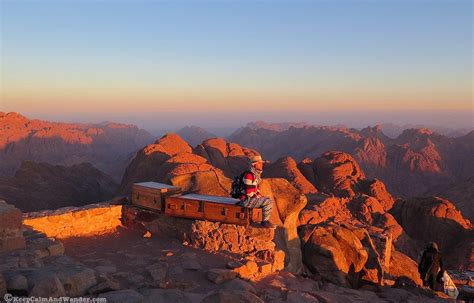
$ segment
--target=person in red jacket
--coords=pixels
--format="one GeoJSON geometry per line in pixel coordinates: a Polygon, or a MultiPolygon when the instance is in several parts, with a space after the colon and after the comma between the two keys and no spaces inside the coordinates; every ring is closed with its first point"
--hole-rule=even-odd
{"type": "Polygon", "coordinates": [[[258,156],[253,156],[250,160],[250,167],[249,171],[245,172],[243,176],[243,183],[242,194],[240,198],[240,205],[251,208],[262,208],[263,218],[261,225],[267,228],[275,228],[275,225],[269,221],[271,213],[273,206],[273,201],[268,197],[262,196],[259,190],[259,184],[261,181],[261,176],[263,169],[263,164],[269,162],[263,160],[261,156],[257,155],[258,156]]]}

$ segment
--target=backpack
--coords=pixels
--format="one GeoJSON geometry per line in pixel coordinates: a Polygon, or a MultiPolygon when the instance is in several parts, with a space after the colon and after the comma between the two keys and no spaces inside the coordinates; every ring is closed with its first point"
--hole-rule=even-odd
{"type": "Polygon", "coordinates": [[[242,192],[244,188],[244,184],[243,179],[245,174],[250,172],[248,171],[244,171],[242,174],[234,178],[231,188],[231,192],[230,194],[232,198],[240,199],[241,195],[242,197],[242,192]]]}

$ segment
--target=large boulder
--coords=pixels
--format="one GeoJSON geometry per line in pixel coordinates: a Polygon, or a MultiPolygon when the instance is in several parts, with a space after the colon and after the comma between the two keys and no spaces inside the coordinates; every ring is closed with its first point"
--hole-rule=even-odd
{"type": "Polygon", "coordinates": [[[245,148],[235,143],[230,143],[221,138],[213,138],[205,141],[194,149],[194,153],[207,159],[213,166],[222,170],[227,177],[232,178],[241,174],[249,165],[248,159],[258,153],[254,150],[245,148]]]}
{"type": "Polygon", "coordinates": [[[350,211],[352,215],[360,221],[369,225],[378,227],[390,232],[394,239],[398,239],[403,233],[403,229],[398,223],[393,216],[389,213],[385,212],[384,206],[376,198],[363,194],[355,198],[350,201],[347,206],[350,211]]]}
{"type": "Polygon", "coordinates": [[[63,297],[67,295],[63,285],[59,279],[54,274],[47,272],[38,272],[38,274],[33,276],[29,278],[29,283],[31,286],[29,293],[30,296],[35,297],[63,297]]]}
{"type": "Polygon", "coordinates": [[[305,225],[300,228],[300,234],[303,244],[303,261],[308,267],[311,272],[318,274],[323,278],[334,283],[341,285],[350,286],[348,274],[352,274],[360,272],[364,267],[368,259],[368,254],[364,247],[355,233],[347,226],[331,224],[323,226],[311,225],[305,225]]]}
{"type": "Polygon", "coordinates": [[[459,242],[459,240],[467,236],[472,227],[471,223],[462,216],[462,215],[450,201],[437,197],[427,197],[425,198],[415,198],[408,200],[398,200],[390,212],[398,221],[409,236],[425,243],[432,241],[437,242],[442,250],[444,250],[459,242]]]}
{"type": "Polygon", "coordinates": [[[171,156],[181,153],[192,152],[192,147],[178,135],[173,133],[168,133],[162,137],[153,144],[146,146],[143,150],[145,154],[150,155],[154,153],[162,153],[171,156]]]}
{"type": "Polygon", "coordinates": [[[264,177],[275,178],[283,178],[287,180],[294,186],[301,191],[306,194],[316,193],[317,191],[314,185],[309,182],[301,172],[298,167],[296,162],[293,158],[289,157],[282,157],[275,162],[265,167],[264,173],[264,177]]]}
{"type": "Polygon", "coordinates": [[[387,211],[392,208],[392,207],[395,202],[395,200],[386,188],[385,184],[381,180],[375,179],[370,181],[366,179],[363,183],[363,191],[364,193],[377,199],[381,204],[384,210],[387,211]]]}
{"type": "Polygon", "coordinates": [[[334,196],[330,196],[323,194],[318,194],[313,196],[311,201],[307,205],[300,213],[298,225],[313,224],[317,224],[328,221],[341,222],[346,222],[352,219],[352,213],[348,210],[347,205],[349,199],[345,198],[339,198],[334,196]]]}
{"type": "Polygon", "coordinates": [[[368,259],[360,273],[359,276],[352,280],[355,287],[357,287],[362,281],[366,281],[382,285],[384,284],[385,273],[388,272],[390,265],[390,261],[392,250],[392,239],[390,233],[382,233],[372,230],[367,230],[362,228],[352,230],[361,242],[361,243],[368,254],[368,259]]]}
{"type": "Polygon", "coordinates": [[[365,179],[365,175],[357,163],[352,156],[346,153],[337,151],[328,151],[314,161],[313,165],[313,169],[315,172],[317,180],[317,188],[324,192],[329,192],[342,197],[354,197],[360,186],[359,182],[365,179]]]}
{"type": "Polygon", "coordinates": [[[397,251],[393,251],[391,255],[390,264],[389,274],[395,279],[402,277],[408,278],[414,282],[418,285],[422,285],[422,280],[421,282],[420,276],[418,272],[418,266],[416,262],[404,254],[397,251]]]}
{"type": "MultiPolygon", "coordinates": [[[[192,154],[192,147],[176,134],[167,134],[154,143],[148,145],[136,153],[135,158],[130,163],[127,168],[124,175],[119,189],[119,193],[124,194],[128,193],[131,189],[133,183],[137,182],[150,181],[165,182],[168,172],[160,167],[168,160],[179,154],[192,154]]],[[[197,160],[199,165],[201,160],[197,160]]],[[[178,160],[182,161],[184,157],[178,160]]],[[[196,161],[196,159],[191,160],[196,161]]]]}
{"type": "Polygon", "coordinates": [[[287,255],[286,268],[289,272],[298,273],[302,271],[302,259],[299,239],[297,230],[299,213],[306,205],[307,201],[306,197],[286,180],[281,178],[271,178],[269,179],[263,179],[260,188],[262,194],[271,198],[274,202],[271,221],[279,226],[276,233],[275,240],[279,248],[284,250],[287,255]]]}
{"type": "Polygon", "coordinates": [[[427,197],[423,198],[415,198],[408,200],[398,200],[390,211],[391,213],[402,226],[408,237],[416,241],[417,252],[412,250],[413,244],[409,245],[404,241],[406,237],[400,237],[396,244],[399,250],[409,255],[410,257],[415,258],[421,249],[425,247],[428,242],[434,241],[438,244],[443,254],[450,257],[445,259],[446,264],[452,268],[467,268],[472,265],[471,254],[472,245],[460,245],[460,243],[472,243],[474,232],[472,225],[469,220],[466,220],[450,201],[437,197],[427,197]]]}
{"type": "Polygon", "coordinates": [[[198,171],[174,176],[170,178],[170,183],[181,188],[183,192],[195,193],[200,194],[222,196],[229,196],[232,182],[231,180],[223,175],[221,171],[213,168],[209,169],[211,170],[205,171],[198,171]]]}

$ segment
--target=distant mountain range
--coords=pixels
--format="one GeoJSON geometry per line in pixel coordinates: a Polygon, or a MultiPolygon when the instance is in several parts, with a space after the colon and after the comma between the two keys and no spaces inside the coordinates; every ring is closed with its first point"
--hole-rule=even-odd
{"type": "MultiPolygon", "coordinates": [[[[232,154],[241,149],[257,151],[275,163],[290,163],[292,168],[288,173],[279,170],[279,164],[271,169],[273,176],[300,176],[301,164],[314,159],[331,150],[350,153],[369,177],[382,180],[393,195],[406,198],[420,195],[435,194],[456,200],[469,201],[471,195],[462,196],[449,188],[463,188],[474,174],[474,131],[458,137],[449,137],[426,128],[406,129],[396,137],[391,137],[400,130],[390,125],[382,125],[359,130],[341,126],[315,126],[303,122],[293,123],[268,123],[256,120],[235,131],[224,140],[238,144],[228,145],[208,140],[215,137],[213,133],[197,126],[187,126],[175,132],[196,152],[200,156],[210,157],[212,163],[224,169],[228,178],[232,178],[242,164],[240,158],[235,158],[223,166],[220,154],[232,154]],[[385,135],[384,129],[393,129],[391,136],[385,135]]],[[[49,170],[53,175],[69,174],[68,167],[89,162],[102,176],[105,181],[109,176],[115,182],[104,182],[107,193],[115,191],[123,180],[125,171],[140,149],[155,141],[157,137],[133,125],[106,122],[98,124],[60,123],[29,119],[17,113],[0,113],[0,176],[10,189],[15,187],[13,183],[20,180],[17,173],[25,160],[35,163],[22,168],[21,183],[26,185],[29,171],[49,170]],[[47,164],[64,167],[57,174],[47,164]]],[[[301,175],[297,183],[303,188],[313,188],[301,175]]],[[[98,174],[91,169],[82,169],[83,174],[98,174]]],[[[92,201],[98,199],[101,194],[91,196],[92,201]]],[[[10,200],[13,194],[20,191],[10,190],[10,200]]],[[[465,208],[469,203],[463,202],[460,208],[465,208]]],[[[36,183],[34,173],[29,178],[36,183]]],[[[157,170],[156,166],[145,169],[157,170]]],[[[66,197],[63,201],[73,201],[66,197]]],[[[471,210],[463,210],[468,214],[471,210]]],[[[39,183],[48,186],[45,182],[39,183]]]]}
{"type": "Polygon", "coordinates": [[[317,126],[291,127],[285,130],[274,130],[274,128],[256,128],[252,125],[242,128],[232,134],[227,140],[259,151],[267,158],[274,161],[282,157],[291,156],[298,162],[306,158],[314,159],[329,150],[335,150],[347,152],[355,158],[365,170],[368,176],[381,179],[386,183],[391,192],[398,196],[409,197],[424,194],[428,190],[442,184],[449,184],[463,181],[474,174],[474,131],[460,137],[452,138],[436,133],[426,128],[414,129],[406,129],[397,138],[390,138],[383,133],[381,126],[369,127],[361,130],[338,127],[317,126]]]}
{"type": "Polygon", "coordinates": [[[37,120],[31,120],[17,113],[6,113],[0,112],[0,176],[12,176],[24,160],[49,163],[56,165],[71,165],[88,162],[110,175],[117,180],[121,179],[122,174],[130,159],[138,149],[153,141],[153,137],[148,132],[133,125],[121,124],[110,122],[95,124],[67,123],[60,123],[37,120]]]}

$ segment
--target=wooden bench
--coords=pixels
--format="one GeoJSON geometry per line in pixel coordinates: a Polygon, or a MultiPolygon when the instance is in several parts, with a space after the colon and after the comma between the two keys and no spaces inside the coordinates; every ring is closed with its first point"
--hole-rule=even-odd
{"type": "Polygon", "coordinates": [[[165,184],[153,182],[135,183],[132,188],[132,204],[159,212],[169,216],[203,220],[248,226],[253,222],[260,222],[262,219],[262,210],[258,208],[248,208],[237,205],[240,200],[229,197],[225,197],[194,194],[179,195],[180,188],[165,184]]]}

